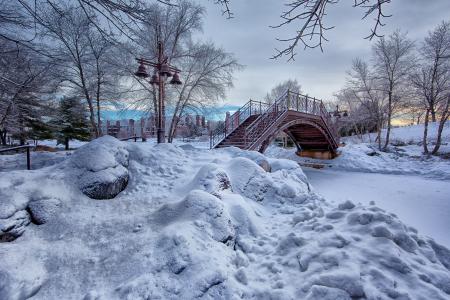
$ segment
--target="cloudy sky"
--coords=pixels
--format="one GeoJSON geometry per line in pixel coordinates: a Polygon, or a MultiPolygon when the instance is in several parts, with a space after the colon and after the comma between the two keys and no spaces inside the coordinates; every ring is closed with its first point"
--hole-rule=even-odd
{"type": "MultiPolygon", "coordinates": [[[[243,104],[251,98],[256,100],[262,99],[267,92],[278,83],[290,78],[298,80],[304,93],[323,99],[333,99],[333,94],[342,87],[345,81],[346,73],[354,57],[369,58],[372,43],[363,38],[368,35],[373,24],[373,18],[361,20],[364,10],[359,8],[352,8],[352,0],[341,0],[339,4],[331,6],[326,17],[326,26],[336,26],[326,34],[330,41],[325,44],[323,53],[318,49],[304,51],[299,49],[295,61],[287,62],[287,58],[273,60],[269,58],[275,53],[274,49],[283,46],[274,39],[288,37],[295,32],[295,28],[272,29],[268,26],[278,24],[280,14],[283,10],[283,4],[289,0],[231,0],[231,8],[234,14],[234,19],[227,19],[221,15],[221,8],[211,1],[201,0],[207,9],[203,38],[214,42],[226,50],[235,54],[240,63],[246,67],[235,75],[235,87],[229,91],[226,104],[243,104]]],[[[450,0],[394,0],[386,6],[386,13],[394,15],[386,20],[387,25],[381,29],[383,34],[388,34],[398,28],[409,33],[410,38],[420,42],[430,29],[443,20],[450,20],[450,0]]]]}

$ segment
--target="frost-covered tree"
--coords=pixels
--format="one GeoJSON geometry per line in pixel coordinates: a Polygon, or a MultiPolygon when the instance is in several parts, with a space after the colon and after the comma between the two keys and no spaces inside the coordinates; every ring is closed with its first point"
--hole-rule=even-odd
{"type": "Polygon", "coordinates": [[[274,102],[280,97],[288,90],[295,93],[301,93],[301,86],[296,79],[289,79],[287,80],[282,82],[277,85],[273,88],[272,88],[270,92],[267,93],[264,99],[266,102],[270,104],[274,102]]]}
{"type": "Polygon", "coordinates": [[[388,147],[390,140],[391,125],[392,119],[396,111],[401,108],[407,95],[407,88],[409,76],[415,64],[414,49],[414,42],[407,38],[406,34],[397,30],[386,38],[383,37],[377,41],[373,47],[374,75],[378,82],[378,88],[384,92],[386,99],[386,105],[387,113],[386,117],[387,125],[387,129],[385,139],[384,150],[388,147]]]}
{"type": "Polygon", "coordinates": [[[439,151],[441,140],[442,131],[445,123],[449,116],[449,111],[450,77],[450,22],[443,22],[427,35],[420,49],[420,63],[411,77],[412,82],[419,100],[419,104],[425,111],[425,119],[423,141],[424,153],[429,154],[428,143],[428,126],[430,115],[432,123],[438,120],[437,115],[440,115],[437,142],[434,148],[431,152],[435,154],[439,151]]]}
{"type": "Polygon", "coordinates": [[[368,63],[360,59],[355,59],[353,62],[351,71],[348,72],[349,76],[348,76],[345,88],[338,94],[338,99],[349,111],[349,118],[355,127],[359,123],[365,124],[366,129],[370,130],[375,127],[376,128],[378,145],[381,151],[381,129],[387,117],[387,102],[383,91],[378,86],[379,82],[374,74],[373,70],[368,63]]]}
{"type": "Polygon", "coordinates": [[[28,138],[48,137],[47,130],[45,123],[45,117],[50,114],[47,103],[48,95],[52,93],[54,89],[54,80],[51,75],[53,66],[49,60],[24,46],[18,45],[10,41],[0,38],[0,50],[3,54],[0,57],[0,135],[2,144],[6,144],[6,136],[9,134],[19,139],[21,144],[25,143],[28,138]]]}
{"type": "Polygon", "coordinates": [[[54,62],[58,67],[57,75],[61,82],[60,87],[65,94],[76,97],[82,97],[86,102],[89,113],[90,124],[96,137],[101,136],[100,119],[101,103],[111,98],[110,92],[118,81],[115,75],[117,66],[112,60],[113,43],[97,32],[94,21],[95,15],[87,17],[84,11],[74,6],[60,6],[58,11],[48,5],[40,9],[40,16],[38,24],[42,27],[44,40],[48,41],[47,54],[51,56],[54,62]]]}
{"type": "MultiPolygon", "coordinates": [[[[164,42],[165,53],[170,63],[182,70],[180,75],[182,84],[176,87],[170,85],[166,85],[165,102],[167,107],[169,107],[172,115],[170,124],[166,124],[168,128],[168,141],[171,142],[176,134],[177,126],[182,117],[190,111],[199,109],[216,103],[225,96],[226,89],[232,85],[233,73],[240,67],[233,55],[216,46],[210,42],[204,42],[194,38],[194,34],[201,32],[205,11],[203,7],[191,1],[179,0],[175,6],[156,4],[148,6],[145,19],[145,25],[137,34],[140,38],[139,46],[135,51],[151,59],[157,56],[157,41],[164,42]]],[[[134,106],[154,112],[158,117],[157,88],[151,86],[145,81],[136,79],[140,84],[142,97],[138,98],[134,106]],[[142,101],[142,99],[150,99],[150,101],[142,101]]],[[[131,71],[135,71],[135,62],[131,71]]],[[[153,70],[148,70],[151,76],[153,70]]]]}
{"type": "Polygon", "coordinates": [[[57,144],[65,144],[65,150],[69,150],[69,144],[70,140],[76,139],[81,141],[88,140],[90,136],[89,124],[87,120],[84,106],[78,98],[74,97],[66,97],[60,100],[57,111],[57,114],[52,122],[55,129],[55,133],[57,140],[57,144]]]}

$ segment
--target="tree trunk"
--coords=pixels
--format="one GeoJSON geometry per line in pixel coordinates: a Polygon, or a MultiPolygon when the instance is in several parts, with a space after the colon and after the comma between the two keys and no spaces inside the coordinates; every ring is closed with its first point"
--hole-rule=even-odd
{"type": "Polygon", "coordinates": [[[99,134],[97,125],[95,119],[95,114],[93,106],[92,99],[90,96],[87,86],[85,78],[84,71],[79,54],[79,53],[77,48],[76,56],[77,54],[77,66],[79,73],[81,84],[82,89],[87,102],[88,102],[89,110],[89,118],[96,138],[99,137],[99,134]]]}
{"type": "Polygon", "coordinates": [[[443,129],[445,124],[449,117],[449,111],[450,100],[450,96],[449,96],[444,110],[442,114],[441,119],[439,123],[439,126],[437,134],[437,140],[434,148],[432,151],[432,155],[436,155],[438,152],[441,145],[442,140],[441,139],[443,129]]]}
{"type": "Polygon", "coordinates": [[[428,108],[425,115],[424,126],[423,144],[424,150],[424,154],[429,154],[429,152],[427,144],[428,126],[429,122],[429,118],[430,112],[428,108]]]}
{"type": "Polygon", "coordinates": [[[97,117],[98,131],[98,135],[101,136],[102,136],[101,121],[100,105],[100,101],[98,97],[96,101],[97,103],[97,117]]]}
{"type": "Polygon", "coordinates": [[[0,135],[1,143],[4,147],[5,146],[7,145],[6,135],[7,131],[4,129],[5,130],[0,130],[0,135]]]}
{"type": "Polygon", "coordinates": [[[381,120],[380,119],[377,123],[377,137],[375,141],[378,141],[378,147],[381,152],[381,126],[382,128],[381,124],[381,120]]]}
{"type": "Polygon", "coordinates": [[[175,128],[176,128],[178,122],[177,118],[178,110],[178,103],[175,109],[174,114],[173,113],[172,118],[169,130],[168,139],[168,143],[172,143],[173,141],[174,136],[175,132],[175,128]]]}
{"type": "Polygon", "coordinates": [[[101,136],[102,136],[101,122],[100,103],[101,83],[101,75],[99,62],[99,58],[96,58],[97,79],[96,101],[97,107],[97,117],[98,135],[101,136]]]}
{"type": "Polygon", "coordinates": [[[171,143],[173,142],[173,139],[176,131],[176,127],[178,123],[178,114],[180,107],[180,103],[183,101],[179,98],[176,105],[175,110],[173,114],[169,131],[168,142],[171,143]]]}
{"type": "Polygon", "coordinates": [[[431,112],[430,110],[431,116],[431,120],[432,122],[436,122],[436,112],[434,108],[431,108],[431,112]]]}
{"type": "Polygon", "coordinates": [[[173,142],[173,138],[176,136],[177,132],[177,127],[179,120],[179,119],[177,116],[176,119],[177,119],[175,124],[174,125],[173,131],[172,134],[172,138],[171,142],[173,142]]]}
{"type": "Polygon", "coordinates": [[[64,143],[65,147],[65,150],[69,150],[69,138],[67,137],[65,137],[64,143]]]}
{"type": "Polygon", "coordinates": [[[388,109],[388,119],[386,137],[385,143],[383,149],[385,151],[386,151],[390,141],[391,122],[392,116],[392,93],[390,92],[389,91],[388,109]]]}

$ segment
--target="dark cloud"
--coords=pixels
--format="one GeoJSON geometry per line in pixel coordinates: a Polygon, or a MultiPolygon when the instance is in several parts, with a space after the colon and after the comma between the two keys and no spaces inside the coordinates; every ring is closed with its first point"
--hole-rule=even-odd
{"type": "MultiPolygon", "coordinates": [[[[373,16],[366,20],[361,20],[364,13],[364,9],[352,8],[352,1],[341,0],[339,4],[330,7],[326,21],[326,25],[336,27],[326,34],[330,41],[324,45],[324,54],[318,49],[304,51],[298,48],[298,54],[294,62],[286,62],[286,58],[271,60],[275,48],[281,48],[283,45],[276,41],[277,37],[290,37],[295,31],[295,26],[286,27],[281,29],[270,29],[269,25],[275,25],[280,21],[279,16],[283,9],[283,4],[288,0],[231,0],[231,6],[234,13],[234,18],[230,20],[221,15],[220,7],[216,5],[211,1],[201,1],[207,9],[203,38],[213,41],[228,51],[235,53],[241,64],[245,65],[245,69],[236,74],[235,87],[228,92],[227,103],[241,104],[250,99],[261,99],[265,93],[278,83],[289,78],[297,79],[302,85],[304,92],[316,97],[326,99],[332,99],[334,93],[344,84],[346,73],[354,57],[369,58],[372,43],[363,38],[368,35],[373,24],[373,16]]],[[[443,20],[450,20],[450,0],[394,0],[387,7],[386,13],[394,15],[386,20],[387,25],[382,28],[382,33],[387,34],[398,28],[409,33],[409,37],[420,42],[426,34],[430,30],[443,20]]]]}

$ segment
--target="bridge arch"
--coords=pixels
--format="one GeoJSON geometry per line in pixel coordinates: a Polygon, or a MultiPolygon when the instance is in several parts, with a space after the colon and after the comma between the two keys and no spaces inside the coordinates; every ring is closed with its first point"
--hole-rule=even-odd
{"type": "Polygon", "coordinates": [[[279,133],[284,132],[288,135],[296,146],[298,151],[305,150],[310,146],[305,144],[309,142],[304,140],[305,137],[301,136],[303,131],[315,131],[315,142],[313,142],[317,144],[312,144],[313,147],[317,145],[321,141],[317,142],[317,135],[320,134],[322,139],[322,143],[324,148],[319,150],[331,150],[332,141],[331,141],[329,136],[326,132],[324,128],[317,122],[310,120],[302,118],[298,118],[281,124],[281,126],[272,132],[261,144],[258,150],[259,152],[263,153],[274,139],[278,136],[279,133]]]}

